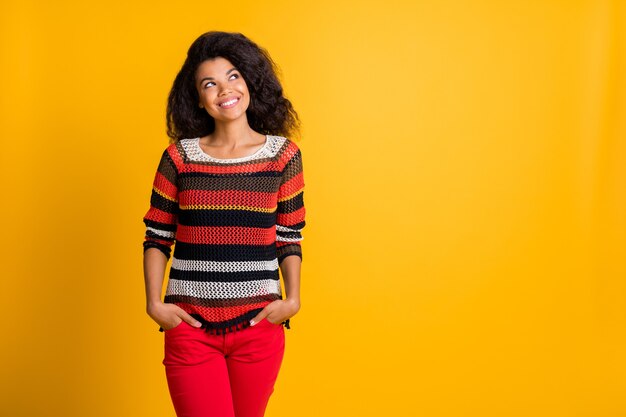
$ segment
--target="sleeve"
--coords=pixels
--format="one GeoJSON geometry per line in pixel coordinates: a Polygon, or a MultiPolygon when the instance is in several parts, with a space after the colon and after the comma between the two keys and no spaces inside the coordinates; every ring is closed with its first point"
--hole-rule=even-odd
{"type": "Polygon", "coordinates": [[[276,236],[277,255],[279,264],[286,256],[294,255],[298,256],[302,259],[301,241],[304,239],[301,232],[305,225],[305,210],[303,197],[304,187],[302,156],[300,149],[296,147],[296,150],[285,166],[283,170],[281,183],[278,194],[277,213],[276,236]]]}
{"type": "Polygon", "coordinates": [[[149,248],[153,247],[158,249],[165,254],[168,260],[170,259],[172,245],[174,244],[176,235],[179,209],[178,200],[177,178],[178,174],[176,166],[171,156],[168,152],[169,146],[162,155],[154,178],[150,201],[150,207],[143,218],[143,221],[146,227],[145,236],[143,244],[144,252],[149,248]]]}

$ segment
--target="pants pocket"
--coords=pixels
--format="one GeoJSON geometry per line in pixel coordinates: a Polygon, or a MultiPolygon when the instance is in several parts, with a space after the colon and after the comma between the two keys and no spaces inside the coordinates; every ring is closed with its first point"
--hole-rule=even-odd
{"type": "Polygon", "coordinates": [[[169,329],[164,329],[164,332],[167,333],[178,330],[186,324],[187,324],[185,320],[181,320],[181,322],[175,326],[169,329]]]}

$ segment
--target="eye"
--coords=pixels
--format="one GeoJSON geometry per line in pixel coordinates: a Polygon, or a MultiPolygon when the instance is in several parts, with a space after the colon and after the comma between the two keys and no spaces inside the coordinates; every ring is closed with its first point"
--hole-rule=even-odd
{"type": "MultiPolygon", "coordinates": [[[[205,88],[209,87],[210,84],[214,84],[215,83],[210,81],[208,82],[204,85],[204,89],[205,88]]],[[[235,73],[234,73],[228,78],[233,77],[239,78],[240,76],[239,74],[235,73]]]]}

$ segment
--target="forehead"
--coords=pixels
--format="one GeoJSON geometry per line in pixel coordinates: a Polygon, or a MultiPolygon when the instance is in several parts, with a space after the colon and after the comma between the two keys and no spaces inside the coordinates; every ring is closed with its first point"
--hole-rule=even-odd
{"type": "Polygon", "coordinates": [[[235,66],[229,61],[225,58],[221,57],[217,57],[209,60],[206,60],[199,65],[196,71],[196,78],[207,76],[216,76],[223,75],[230,69],[235,66]]]}

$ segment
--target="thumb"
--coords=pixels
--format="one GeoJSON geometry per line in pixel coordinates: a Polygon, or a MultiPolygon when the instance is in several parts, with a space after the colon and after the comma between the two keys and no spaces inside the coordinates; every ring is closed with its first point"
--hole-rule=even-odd
{"type": "Polygon", "coordinates": [[[188,323],[194,327],[198,328],[203,324],[197,320],[191,316],[191,315],[186,312],[183,312],[184,315],[183,320],[184,320],[188,323]]]}
{"type": "Polygon", "coordinates": [[[268,313],[267,314],[265,310],[263,310],[257,314],[254,318],[250,320],[250,326],[253,326],[262,320],[266,317],[268,313]]]}

